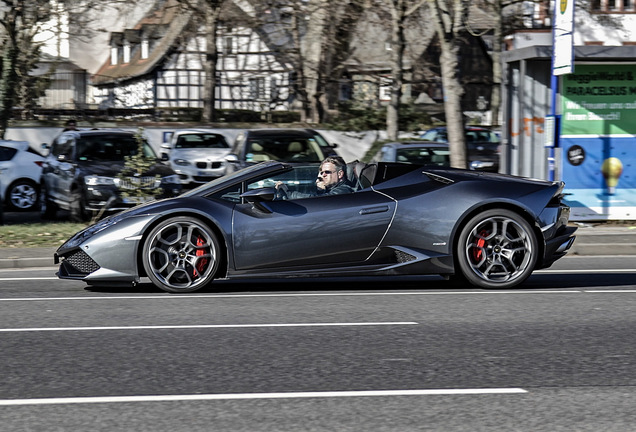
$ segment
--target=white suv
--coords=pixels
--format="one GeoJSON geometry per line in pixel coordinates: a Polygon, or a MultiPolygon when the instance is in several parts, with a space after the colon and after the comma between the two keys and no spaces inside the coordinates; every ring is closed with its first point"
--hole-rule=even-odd
{"type": "Polygon", "coordinates": [[[30,147],[28,142],[24,141],[0,141],[0,194],[10,211],[32,211],[37,209],[40,181],[44,157],[30,147]]]}

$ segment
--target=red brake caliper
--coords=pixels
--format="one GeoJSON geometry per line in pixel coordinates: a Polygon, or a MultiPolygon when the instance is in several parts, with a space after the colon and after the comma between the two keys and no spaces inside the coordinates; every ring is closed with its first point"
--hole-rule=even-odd
{"type": "Polygon", "coordinates": [[[476,261],[480,261],[483,251],[482,249],[486,242],[484,238],[487,234],[486,230],[479,233],[482,238],[478,239],[476,244],[477,246],[478,247],[474,248],[473,255],[473,256],[476,261]]]}
{"type": "MultiPolygon", "coordinates": [[[[200,275],[204,270],[208,262],[208,259],[204,258],[197,260],[196,268],[200,275]]],[[[200,236],[198,236],[197,239],[196,246],[200,247],[204,245],[204,239],[200,236]]],[[[200,248],[196,250],[195,256],[199,257],[203,256],[205,253],[204,249],[200,248]]],[[[196,273],[194,271],[192,275],[196,277],[196,273]]]]}

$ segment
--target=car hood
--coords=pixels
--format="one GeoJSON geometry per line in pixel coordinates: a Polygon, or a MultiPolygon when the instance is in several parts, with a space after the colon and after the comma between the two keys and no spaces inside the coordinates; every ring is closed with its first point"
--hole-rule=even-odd
{"type": "Polygon", "coordinates": [[[173,149],[170,156],[172,160],[180,158],[187,160],[209,160],[207,161],[221,160],[230,153],[230,148],[186,148],[184,149],[173,149]]]}
{"type": "MultiPolygon", "coordinates": [[[[115,162],[111,161],[107,162],[93,162],[87,163],[80,163],[82,171],[86,175],[94,175],[108,177],[114,177],[118,175],[124,167],[124,162],[115,162]]],[[[162,177],[176,174],[169,166],[159,163],[151,166],[147,172],[143,173],[144,176],[154,175],[158,175],[162,177]]]]}

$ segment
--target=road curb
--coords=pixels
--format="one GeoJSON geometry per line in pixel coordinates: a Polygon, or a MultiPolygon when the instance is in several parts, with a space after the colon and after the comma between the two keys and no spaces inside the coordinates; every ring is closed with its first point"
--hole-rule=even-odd
{"type": "Polygon", "coordinates": [[[52,256],[48,257],[41,257],[19,258],[6,258],[0,259],[0,269],[18,269],[22,268],[45,267],[50,267],[55,266],[55,264],[52,256]]]}

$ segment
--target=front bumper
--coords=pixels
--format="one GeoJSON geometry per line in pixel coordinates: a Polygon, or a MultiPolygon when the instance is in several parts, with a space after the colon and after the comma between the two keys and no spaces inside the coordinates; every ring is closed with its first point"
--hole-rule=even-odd
{"type": "Polygon", "coordinates": [[[203,184],[216,179],[225,175],[226,171],[225,163],[221,162],[209,162],[196,162],[195,164],[201,166],[179,167],[180,166],[173,167],[183,185],[197,184],[198,185],[203,184]]]}
{"type": "Polygon", "coordinates": [[[60,265],[57,276],[62,279],[80,280],[92,285],[114,285],[124,284],[129,285],[138,283],[140,278],[139,271],[139,251],[143,229],[154,216],[150,215],[142,215],[135,217],[124,218],[113,223],[106,219],[77,233],[64,244],[58,248],[54,255],[55,263],[60,265]]]}

